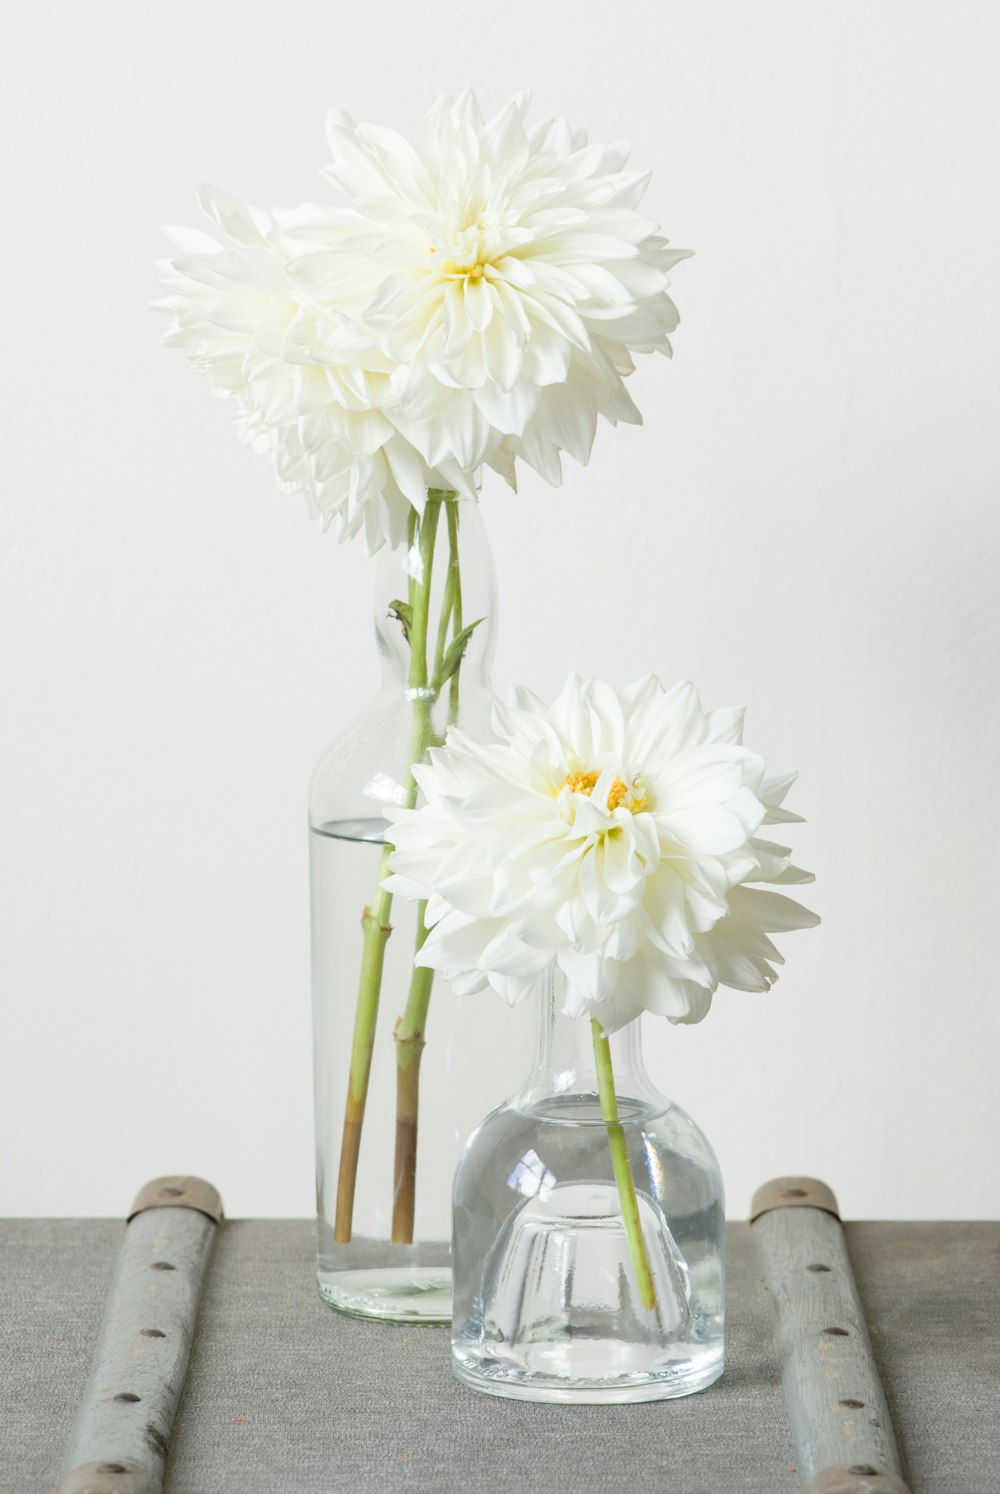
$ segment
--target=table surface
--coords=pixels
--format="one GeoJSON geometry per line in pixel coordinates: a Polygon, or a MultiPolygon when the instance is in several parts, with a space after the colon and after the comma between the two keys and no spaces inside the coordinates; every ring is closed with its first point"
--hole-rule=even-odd
{"type": "MultiPolygon", "coordinates": [[[[231,1221],[219,1229],[169,1461],[167,1494],[394,1494],[508,1494],[582,1494],[598,1490],[631,1494],[793,1494],[799,1484],[769,1327],[767,1303],[749,1225],[728,1228],[727,1369],[717,1385],[686,1399],[632,1406],[582,1407],[525,1404],[477,1395],[450,1377],[447,1329],[369,1324],[342,1317],[321,1303],[314,1286],[312,1224],[296,1221],[231,1221]]],[[[1000,1483],[1000,1223],[847,1223],[846,1237],[912,1494],[998,1494],[1000,1483]]],[[[0,1220],[3,1344],[0,1366],[0,1484],[2,1494],[52,1494],[89,1365],[125,1225],[99,1220],[0,1220]]]]}

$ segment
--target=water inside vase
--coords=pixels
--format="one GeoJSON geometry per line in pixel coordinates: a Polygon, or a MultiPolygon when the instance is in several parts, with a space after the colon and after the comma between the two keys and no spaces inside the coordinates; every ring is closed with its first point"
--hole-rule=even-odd
{"type": "Polygon", "coordinates": [[[391,1321],[441,1323],[451,1320],[451,1188],[454,1169],[464,1143],[489,1104],[502,1101],[521,1069],[533,1022],[531,1012],[510,1012],[499,1002],[473,997],[459,1002],[446,981],[435,979],[422,1061],[415,1225],[412,1244],[391,1243],[396,1105],[394,1027],[405,1003],[411,973],[416,932],[416,905],[396,897],[391,912],[393,931],[387,945],[358,1170],[351,1241],[336,1242],[334,1226],[342,1129],[361,956],[361,915],[377,884],[386,822],[378,816],[325,822],[310,833],[317,1201],[317,1281],[322,1299],[343,1312],[391,1321]]]}
{"type": "Polygon", "coordinates": [[[637,1189],[639,1213],[655,1291],[656,1307],[644,1309],[638,1299],[618,1190],[608,1171],[607,1135],[595,1097],[569,1096],[518,1109],[514,1104],[487,1118],[463,1159],[456,1185],[457,1272],[453,1364],[457,1377],[490,1394],[535,1400],[597,1402],[653,1400],[688,1394],[717,1378],[723,1368],[721,1214],[706,1186],[701,1161],[688,1147],[683,1113],[670,1106],[656,1115],[639,1102],[622,1101],[621,1114],[637,1189]]]}

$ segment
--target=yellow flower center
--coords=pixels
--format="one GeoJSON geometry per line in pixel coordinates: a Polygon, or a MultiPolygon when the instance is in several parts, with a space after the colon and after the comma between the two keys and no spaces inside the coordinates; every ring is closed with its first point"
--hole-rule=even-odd
{"type": "MultiPolygon", "coordinates": [[[[622,805],[633,814],[638,812],[644,807],[646,800],[646,793],[636,793],[621,777],[615,777],[608,794],[607,805],[608,811],[612,812],[622,805]]],[[[569,788],[573,792],[590,796],[599,779],[600,775],[598,771],[591,770],[572,773],[568,775],[563,786],[569,788]]]]}
{"type": "Polygon", "coordinates": [[[483,276],[486,266],[482,263],[477,261],[471,265],[459,263],[453,260],[443,262],[440,268],[440,273],[447,276],[464,276],[470,279],[478,279],[483,276]]]}
{"type": "Polygon", "coordinates": [[[464,226],[449,235],[447,240],[431,246],[432,252],[441,252],[444,257],[434,272],[446,277],[461,277],[468,281],[479,281],[493,265],[495,244],[491,243],[489,234],[479,216],[465,222],[464,226]]]}

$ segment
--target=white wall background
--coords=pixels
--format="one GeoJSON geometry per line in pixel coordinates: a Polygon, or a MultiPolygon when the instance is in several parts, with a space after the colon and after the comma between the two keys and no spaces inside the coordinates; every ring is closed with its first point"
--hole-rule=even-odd
{"type": "Polygon", "coordinates": [[[699,251],[673,278],[683,319],[673,364],[646,364],[634,382],[646,428],[602,433],[593,462],[554,493],[528,474],[516,499],[491,478],[484,496],[505,603],[496,681],[552,690],[570,665],[624,682],[645,671],[694,677],[708,703],[751,702],[748,739],[777,765],[800,766],[798,859],[817,870],[822,929],[788,938],[786,975],[769,998],[723,993],[702,1027],[656,1031],[653,1068],[715,1141],[737,1218],[765,1177],[799,1169],[826,1177],[851,1217],[979,1217],[1000,1211],[995,960],[998,708],[988,665],[996,627],[995,409],[997,390],[997,7],[921,0],[676,0],[332,5],[326,0],[172,0],[172,4],[6,0],[1,61],[5,308],[0,368],[7,489],[0,514],[2,970],[0,1213],[120,1214],[147,1175],[190,1168],[219,1183],[231,1214],[309,1214],[313,1208],[304,793],[313,758],[371,691],[368,561],[313,531],[299,502],[276,497],[268,467],[234,439],[227,410],[158,338],[163,326],[147,309],[161,222],[198,222],[195,185],[207,179],[257,203],[290,205],[320,195],[327,107],[409,129],[437,91],[473,82],[491,106],[520,86],[602,138],[632,137],[636,160],[656,168],[648,203],[672,239],[699,251]]]}

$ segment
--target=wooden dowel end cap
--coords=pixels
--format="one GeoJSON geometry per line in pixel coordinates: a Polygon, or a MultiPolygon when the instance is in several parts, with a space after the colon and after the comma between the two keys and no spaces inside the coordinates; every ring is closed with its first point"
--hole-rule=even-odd
{"type": "Polygon", "coordinates": [[[840,1219],[839,1207],[833,1191],[822,1181],[811,1177],[780,1177],[763,1184],[754,1194],[751,1207],[750,1223],[752,1223],[763,1214],[780,1208],[803,1207],[823,1210],[840,1219]]]}
{"type": "Polygon", "coordinates": [[[215,1223],[221,1222],[223,1215],[222,1199],[215,1187],[203,1179],[186,1175],[172,1175],[153,1179],[142,1188],[136,1197],[128,1217],[129,1221],[144,1211],[160,1208],[186,1208],[196,1210],[204,1214],[215,1223]]]}

